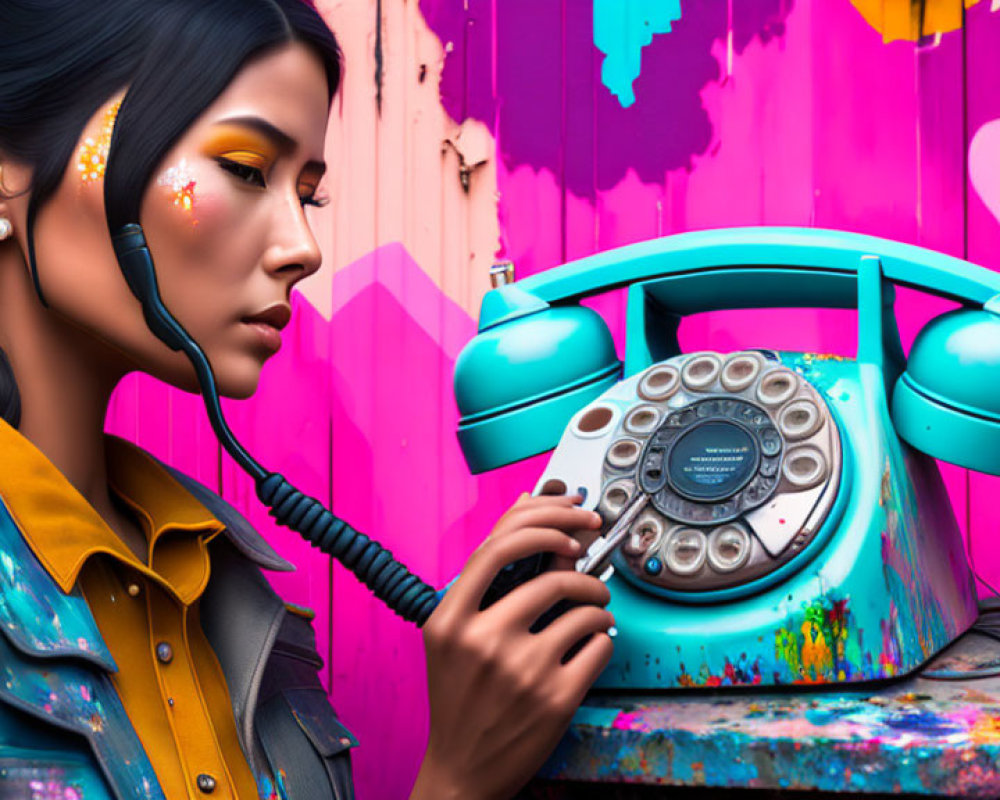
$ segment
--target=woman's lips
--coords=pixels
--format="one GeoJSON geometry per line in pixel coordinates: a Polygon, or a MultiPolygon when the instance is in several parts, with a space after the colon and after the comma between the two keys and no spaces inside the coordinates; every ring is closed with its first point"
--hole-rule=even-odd
{"type": "Polygon", "coordinates": [[[272,352],[277,352],[281,346],[281,330],[290,322],[291,308],[285,304],[275,304],[251,316],[244,317],[241,321],[253,330],[262,345],[272,352]]]}
{"type": "Polygon", "coordinates": [[[280,331],[276,328],[270,325],[259,322],[244,322],[252,330],[264,347],[275,353],[280,349],[282,341],[280,331]]]}

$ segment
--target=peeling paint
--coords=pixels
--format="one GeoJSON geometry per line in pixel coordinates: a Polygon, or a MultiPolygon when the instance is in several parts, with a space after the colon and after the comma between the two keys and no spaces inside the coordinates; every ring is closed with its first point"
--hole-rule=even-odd
{"type": "Polygon", "coordinates": [[[454,134],[445,139],[443,143],[444,147],[449,148],[455,152],[459,160],[459,178],[464,191],[468,192],[470,188],[471,177],[474,171],[488,163],[492,157],[494,143],[487,129],[481,123],[468,119],[455,129],[454,134]]]}

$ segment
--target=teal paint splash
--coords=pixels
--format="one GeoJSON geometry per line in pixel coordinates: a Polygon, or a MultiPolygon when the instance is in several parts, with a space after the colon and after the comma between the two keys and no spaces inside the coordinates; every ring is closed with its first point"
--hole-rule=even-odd
{"type": "Polygon", "coordinates": [[[601,75],[602,82],[618,100],[622,108],[628,108],[636,101],[632,86],[641,71],[641,50],[650,44],[654,34],[670,33],[673,22],[678,21],[682,15],[680,0],[594,0],[593,13],[594,44],[605,56],[602,66],[601,75]]]}

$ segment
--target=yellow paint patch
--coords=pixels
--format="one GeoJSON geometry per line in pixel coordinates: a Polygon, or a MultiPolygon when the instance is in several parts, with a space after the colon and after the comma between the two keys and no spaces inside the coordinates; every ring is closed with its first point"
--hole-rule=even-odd
{"type": "Polygon", "coordinates": [[[975,744],[995,744],[1000,743],[1000,718],[994,717],[985,716],[978,718],[970,731],[970,739],[975,744]]]}
{"type": "MultiPolygon", "coordinates": [[[[881,34],[885,43],[900,40],[915,42],[924,37],[946,33],[961,28],[963,15],[961,5],[953,0],[852,0],[852,4],[861,14],[868,24],[881,34]]],[[[964,0],[965,8],[971,8],[981,0],[964,0]]]]}

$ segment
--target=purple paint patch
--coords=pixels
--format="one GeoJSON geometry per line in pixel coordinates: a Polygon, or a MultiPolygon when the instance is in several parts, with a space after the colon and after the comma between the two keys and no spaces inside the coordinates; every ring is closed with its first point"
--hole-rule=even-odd
{"type": "Polygon", "coordinates": [[[461,0],[421,0],[422,13],[447,50],[441,82],[442,104],[456,121],[472,117],[491,126],[508,169],[524,164],[565,176],[566,186],[577,196],[593,198],[596,190],[613,188],[632,168],[645,183],[661,183],[665,171],[691,167],[692,156],[705,153],[713,139],[713,126],[701,99],[702,89],[725,74],[715,52],[719,43],[739,54],[755,39],[766,43],[785,34],[784,22],[793,7],[792,0],[775,0],[731,5],[724,0],[711,0],[691,6],[668,34],[657,36],[642,52],[642,71],[634,84],[636,103],[624,110],[607,89],[580,71],[597,71],[602,55],[593,44],[593,17],[590,4],[577,4],[563,11],[558,4],[539,5],[531,0],[507,0],[492,10],[486,0],[468,0],[466,11],[461,0]],[[579,101],[592,106],[590,124],[563,131],[579,101]],[[566,163],[595,163],[596,175],[564,167],[566,163]],[[498,106],[503,109],[498,128],[495,122],[498,106]]]}

